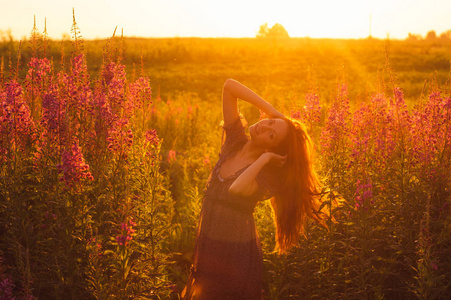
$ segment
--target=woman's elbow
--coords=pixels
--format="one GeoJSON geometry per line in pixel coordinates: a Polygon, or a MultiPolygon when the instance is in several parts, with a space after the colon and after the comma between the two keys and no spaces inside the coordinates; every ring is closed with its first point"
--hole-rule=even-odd
{"type": "Polygon", "coordinates": [[[238,188],[233,185],[231,186],[230,186],[228,190],[229,194],[233,195],[234,196],[240,196],[241,192],[239,188],[238,188]]]}
{"type": "Polygon", "coordinates": [[[235,81],[236,80],[234,80],[230,78],[226,79],[226,80],[223,87],[224,90],[230,90],[232,87],[235,81]]]}
{"type": "Polygon", "coordinates": [[[247,197],[252,195],[257,191],[257,187],[256,184],[252,184],[245,186],[247,187],[242,187],[232,184],[228,190],[231,195],[236,196],[243,197],[247,197]]]}

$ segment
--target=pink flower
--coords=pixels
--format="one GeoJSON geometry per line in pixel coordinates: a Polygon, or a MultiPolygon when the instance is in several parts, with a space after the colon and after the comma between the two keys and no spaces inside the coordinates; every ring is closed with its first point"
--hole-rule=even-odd
{"type": "Polygon", "coordinates": [[[209,169],[211,168],[211,164],[209,155],[205,154],[204,157],[203,161],[204,165],[204,167],[208,168],[209,169]]]}
{"type": "Polygon", "coordinates": [[[14,300],[15,298],[13,295],[13,291],[15,286],[13,282],[8,278],[2,278],[4,279],[0,280],[0,289],[1,295],[0,299],[10,300],[14,300]]]}
{"type": "Polygon", "coordinates": [[[176,151],[172,150],[169,150],[167,158],[167,161],[170,163],[174,163],[176,160],[176,151]]]}
{"type": "Polygon", "coordinates": [[[0,112],[0,134],[6,137],[2,142],[7,149],[11,147],[14,148],[25,149],[28,142],[33,142],[36,138],[36,128],[33,120],[31,117],[30,109],[23,99],[23,90],[19,83],[15,81],[11,81],[6,84],[5,91],[0,94],[0,98],[2,109],[0,112]]]}
{"type": "Polygon", "coordinates": [[[62,157],[62,164],[57,165],[58,173],[62,174],[60,180],[64,182],[68,188],[72,188],[78,183],[85,179],[92,180],[94,179],[89,171],[89,165],[86,164],[80,147],[79,148],[78,142],[74,142],[72,146],[68,149],[63,152],[62,157]]]}
{"type": "Polygon", "coordinates": [[[107,139],[108,145],[108,150],[114,153],[127,156],[127,153],[133,144],[133,133],[131,129],[128,129],[129,125],[128,119],[123,118],[115,121],[109,131],[109,135],[107,139]]]}
{"type": "Polygon", "coordinates": [[[299,120],[301,119],[301,112],[299,111],[292,111],[291,114],[291,118],[299,120]]]}
{"type": "Polygon", "coordinates": [[[441,170],[450,169],[445,164],[445,160],[438,157],[444,157],[444,153],[449,153],[449,145],[451,138],[449,124],[451,112],[450,105],[450,98],[442,97],[439,92],[434,92],[429,95],[428,101],[414,111],[411,118],[412,120],[410,128],[410,132],[412,140],[412,154],[413,162],[420,172],[420,177],[431,183],[444,175],[441,170]]]}
{"type": "Polygon", "coordinates": [[[126,79],[125,66],[114,62],[108,63],[102,73],[104,85],[107,89],[107,94],[112,111],[115,116],[120,116],[121,110],[123,107],[125,99],[125,91],[126,79]]]}
{"type": "Polygon", "coordinates": [[[88,257],[93,258],[93,254],[96,255],[98,256],[96,257],[102,257],[103,254],[101,250],[102,250],[102,246],[101,242],[97,242],[95,237],[94,237],[87,239],[87,243],[88,249],[90,249],[95,253],[90,253],[88,257]]]}
{"type": "Polygon", "coordinates": [[[36,97],[42,93],[46,83],[47,76],[51,71],[51,66],[49,61],[47,58],[39,59],[41,58],[32,57],[28,64],[29,68],[26,76],[27,82],[27,91],[31,98],[32,97],[31,101],[34,101],[36,97]]]}
{"type": "Polygon", "coordinates": [[[117,243],[121,246],[127,246],[130,241],[132,240],[132,236],[134,235],[135,231],[136,230],[132,228],[137,225],[136,224],[136,223],[131,220],[121,223],[121,234],[117,235],[116,238],[117,243]]]}
{"type": "Polygon", "coordinates": [[[42,105],[42,117],[40,123],[44,129],[43,135],[46,139],[50,147],[54,147],[59,144],[63,144],[67,139],[67,133],[65,103],[64,99],[60,98],[58,94],[58,87],[55,85],[51,85],[48,90],[43,96],[42,105]],[[56,140],[60,139],[60,141],[56,140]]]}
{"type": "Polygon", "coordinates": [[[145,138],[146,136],[146,141],[150,143],[150,145],[155,145],[155,146],[159,144],[159,140],[156,129],[151,129],[153,130],[147,130],[146,133],[145,138]]]}
{"type": "MultiPolygon", "coordinates": [[[[72,116],[76,116],[75,120],[79,119],[79,118],[88,107],[92,101],[92,92],[90,87],[89,74],[88,75],[86,60],[83,53],[78,55],[71,60],[71,73],[67,74],[62,72],[58,73],[58,80],[59,94],[65,99],[67,112],[72,116]]],[[[75,127],[75,124],[71,125],[75,127]]]]}
{"type": "Polygon", "coordinates": [[[187,109],[187,117],[190,118],[192,117],[193,113],[193,108],[190,104],[187,109]]]}
{"type": "Polygon", "coordinates": [[[349,100],[347,92],[347,84],[342,84],[338,86],[338,91],[334,101],[331,106],[328,112],[328,116],[326,121],[326,125],[321,135],[321,139],[322,151],[328,155],[335,155],[339,148],[345,146],[344,142],[346,137],[349,130],[348,121],[350,115],[349,108],[349,100]]]}
{"type": "Polygon", "coordinates": [[[101,138],[106,139],[108,135],[108,132],[111,127],[113,123],[113,117],[109,103],[107,100],[107,97],[103,90],[98,86],[94,91],[94,95],[92,104],[89,109],[90,113],[93,117],[94,121],[94,126],[93,139],[97,138],[101,138]]]}
{"type": "Polygon", "coordinates": [[[430,265],[432,269],[437,270],[438,270],[438,268],[436,264],[432,262],[431,261],[430,265]]]}
{"type": "Polygon", "coordinates": [[[373,205],[375,203],[370,199],[372,199],[373,195],[373,186],[370,180],[371,179],[366,179],[366,184],[357,179],[355,197],[355,205],[356,209],[358,209],[363,208],[368,209],[368,205],[370,204],[373,205]],[[368,203],[368,200],[371,200],[370,203],[368,203]]]}
{"type": "Polygon", "coordinates": [[[137,109],[148,108],[152,103],[151,99],[152,95],[152,91],[150,85],[150,81],[148,77],[139,77],[134,83],[129,84],[129,91],[127,94],[127,99],[124,112],[125,112],[127,117],[131,117],[137,109]]]}
{"type": "Polygon", "coordinates": [[[319,123],[321,118],[321,107],[318,94],[312,93],[308,93],[306,96],[306,103],[303,109],[303,118],[304,122],[311,125],[319,123]]]}
{"type": "Polygon", "coordinates": [[[388,113],[392,121],[390,125],[393,135],[395,140],[404,143],[408,143],[410,139],[411,118],[408,111],[407,106],[405,102],[403,93],[401,89],[397,87],[394,92],[395,96],[394,98],[390,99],[390,105],[388,113]]]}
{"type": "Polygon", "coordinates": [[[44,213],[44,218],[48,221],[52,221],[56,220],[56,215],[53,213],[48,212],[50,211],[46,211],[45,215],[44,213]]]}

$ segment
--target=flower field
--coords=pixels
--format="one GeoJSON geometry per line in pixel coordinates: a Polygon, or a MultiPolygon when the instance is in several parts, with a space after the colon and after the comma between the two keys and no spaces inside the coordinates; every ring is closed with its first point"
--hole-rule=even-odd
{"type": "MultiPolygon", "coordinates": [[[[74,22],[74,38],[69,50],[61,46],[59,58],[45,37],[36,34],[15,53],[1,56],[0,84],[0,299],[178,299],[188,275],[204,185],[217,158],[221,139],[221,86],[224,78],[214,78],[208,97],[190,88],[175,80],[172,84],[185,91],[170,93],[169,85],[152,88],[152,65],[147,70],[144,51],[125,50],[123,39],[111,38],[100,46],[102,58],[95,60],[96,72],[90,70],[90,44],[81,40],[74,22]],[[130,65],[128,57],[139,57],[130,65]]],[[[298,246],[282,256],[275,253],[274,227],[269,201],[261,202],[254,213],[263,247],[265,270],[264,286],[266,299],[449,299],[451,295],[451,85],[438,74],[429,78],[420,93],[407,100],[389,59],[371,80],[372,88],[359,90],[356,81],[350,81],[346,70],[329,70],[335,79],[328,90],[324,91],[323,78],[313,67],[303,79],[288,77],[285,92],[281,81],[260,86],[252,81],[251,86],[283,112],[304,121],[316,145],[316,165],[324,183],[324,209],[330,212],[329,231],[311,222],[298,246]],[[290,81],[302,81],[303,94],[291,89],[290,81]],[[342,200],[340,207],[332,204],[338,199],[342,200]]],[[[243,102],[239,105],[250,124],[260,118],[260,113],[243,102]]],[[[242,76],[244,85],[253,73],[242,76]]],[[[284,56],[283,47],[279,45],[279,56],[284,56]]],[[[213,66],[205,72],[215,73],[213,66]]]]}

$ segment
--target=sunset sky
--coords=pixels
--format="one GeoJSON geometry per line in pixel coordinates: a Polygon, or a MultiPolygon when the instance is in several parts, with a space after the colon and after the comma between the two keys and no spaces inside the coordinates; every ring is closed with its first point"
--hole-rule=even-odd
{"type": "Polygon", "coordinates": [[[47,21],[47,30],[51,38],[60,39],[64,33],[69,33],[72,21],[72,8],[75,8],[76,19],[84,39],[104,38],[111,36],[116,26],[124,31],[124,36],[158,37],[255,37],[260,25],[267,23],[270,27],[275,23],[281,23],[292,37],[366,38],[370,31],[370,15],[372,22],[372,37],[386,38],[388,33],[390,38],[405,39],[409,32],[425,36],[428,31],[433,30],[438,34],[451,29],[451,0],[380,0],[376,1],[360,0],[260,0],[256,1],[236,0],[221,1],[211,0],[82,0],[75,1],[57,0],[0,0],[0,30],[5,31],[11,29],[13,36],[18,39],[28,36],[33,26],[33,18],[35,14],[38,30],[43,31],[45,17],[47,21]]]}

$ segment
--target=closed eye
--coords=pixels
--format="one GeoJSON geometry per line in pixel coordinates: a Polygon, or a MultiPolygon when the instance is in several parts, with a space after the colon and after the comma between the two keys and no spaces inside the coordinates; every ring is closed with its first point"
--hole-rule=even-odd
{"type": "MultiPolygon", "coordinates": [[[[270,139],[272,139],[272,141],[275,137],[275,133],[273,129],[272,132],[270,134],[270,139]]],[[[270,119],[270,126],[271,126],[275,123],[275,119],[270,119]]]]}

